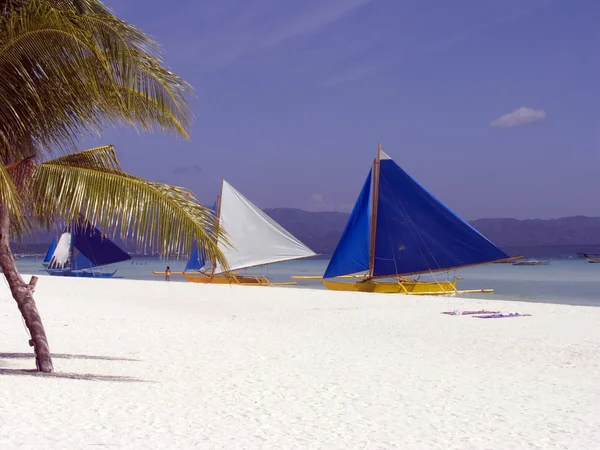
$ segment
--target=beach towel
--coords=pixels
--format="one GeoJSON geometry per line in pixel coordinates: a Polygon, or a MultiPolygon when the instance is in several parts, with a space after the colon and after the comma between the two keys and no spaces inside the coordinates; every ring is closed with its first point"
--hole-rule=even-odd
{"type": "Polygon", "coordinates": [[[471,317],[478,318],[486,319],[493,318],[501,318],[520,317],[531,316],[531,314],[523,314],[516,312],[511,312],[509,313],[499,313],[484,315],[479,315],[473,316],[471,317]]]}
{"type": "Polygon", "coordinates": [[[448,311],[442,312],[442,314],[451,315],[465,315],[484,314],[497,314],[500,312],[498,311],[490,311],[486,310],[472,311],[467,311],[456,310],[452,311],[448,311]]]}

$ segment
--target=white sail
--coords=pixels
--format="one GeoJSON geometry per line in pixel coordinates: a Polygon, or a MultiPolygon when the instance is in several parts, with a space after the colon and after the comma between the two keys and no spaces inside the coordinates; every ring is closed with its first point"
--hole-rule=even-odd
{"type": "Polygon", "coordinates": [[[66,265],[69,260],[71,249],[71,240],[72,238],[71,233],[63,233],[60,238],[48,266],[49,268],[58,269],[62,269],[66,265]]]}
{"type": "MultiPolygon", "coordinates": [[[[220,240],[218,244],[228,262],[231,270],[237,270],[250,267],[315,256],[316,254],[277,223],[225,181],[223,181],[219,217],[219,222],[226,234],[231,247],[227,247],[220,240]]],[[[223,273],[220,267],[216,267],[215,273],[223,273]]]]}

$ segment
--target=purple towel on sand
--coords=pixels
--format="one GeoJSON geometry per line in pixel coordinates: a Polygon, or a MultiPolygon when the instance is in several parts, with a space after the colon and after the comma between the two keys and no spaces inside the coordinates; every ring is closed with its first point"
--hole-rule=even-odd
{"type": "Polygon", "coordinates": [[[512,313],[496,313],[498,314],[481,315],[473,316],[471,317],[478,318],[486,319],[493,318],[503,318],[518,317],[531,316],[530,314],[512,313]]]}
{"type": "Polygon", "coordinates": [[[448,311],[442,312],[442,314],[451,315],[465,315],[484,314],[496,314],[500,312],[498,311],[490,311],[486,310],[472,311],[467,311],[456,310],[452,311],[448,311]]]}

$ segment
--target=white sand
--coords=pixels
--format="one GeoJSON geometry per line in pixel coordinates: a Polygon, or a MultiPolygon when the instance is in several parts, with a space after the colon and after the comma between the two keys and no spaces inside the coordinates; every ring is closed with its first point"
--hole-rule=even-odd
{"type": "Polygon", "coordinates": [[[283,288],[208,286],[179,283],[41,278],[35,295],[47,329],[57,374],[43,377],[22,369],[35,368],[18,310],[3,282],[0,287],[0,448],[99,448],[332,448],[503,449],[534,448],[598,449],[600,445],[600,309],[553,305],[343,293],[283,288]],[[486,320],[440,314],[442,310],[483,308],[532,313],[531,317],[486,320]]]}

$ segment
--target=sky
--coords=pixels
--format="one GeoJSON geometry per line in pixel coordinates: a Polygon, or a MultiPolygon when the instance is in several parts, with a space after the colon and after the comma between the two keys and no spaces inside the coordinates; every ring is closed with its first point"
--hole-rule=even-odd
{"type": "Polygon", "coordinates": [[[573,215],[600,216],[600,2],[596,0],[302,0],[179,0],[170,9],[157,0],[119,2],[106,0],[118,15],[145,30],[162,45],[166,65],[194,86],[194,117],[190,141],[160,134],[140,134],[130,129],[109,130],[89,146],[114,143],[124,169],[139,176],[190,188],[203,203],[212,204],[219,191],[221,176],[261,208],[291,207],[309,210],[351,211],[381,141],[383,150],[432,193],[462,217],[469,220],[486,217],[551,218],[573,215]]]}

